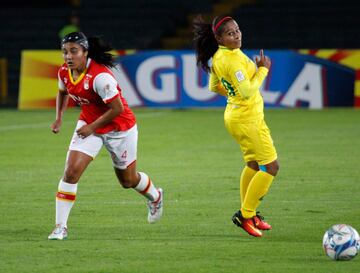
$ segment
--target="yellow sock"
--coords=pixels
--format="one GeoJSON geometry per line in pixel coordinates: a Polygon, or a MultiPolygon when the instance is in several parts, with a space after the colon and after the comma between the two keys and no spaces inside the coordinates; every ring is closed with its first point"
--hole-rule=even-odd
{"type": "Polygon", "coordinates": [[[244,202],[246,193],[250,182],[254,176],[257,172],[257,171],[247,166],[245,166],[241,174],[240,179],[240,199],[241,203],[239,204],[243,204],[244,202]]]}
{"type": "Polygon", "coordinates": [[[273,176],[266,172],[258,171],[253,178],[250,183],[247,190],[244,201],[241,208],[241,212],[244,218],[250,218],[256,215],[256,210],[260,203],[261,199],[265,196],[269,189],[272,183],[274,176],[273,176]]]}

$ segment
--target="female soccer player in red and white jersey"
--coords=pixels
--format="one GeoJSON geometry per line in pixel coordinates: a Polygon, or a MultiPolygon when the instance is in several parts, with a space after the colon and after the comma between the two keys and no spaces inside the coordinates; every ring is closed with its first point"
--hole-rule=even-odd
{"type": "Polygon", "coordinates": [[[268,191],[279,168],[276,151],[268,128],[264,120],[263,101],[259,89],[268,73],[271,63],[270,59],[260,51],[260,58],[256,58],[256,64],[240,50],[242,43],[242,34],[236,21],[229,16],[217,16],[211,24],[205,23],[200,16],[194,22],[195,46],[197,57],[197,63],[205,70],[210,72],[209,89],[227,97],[227,106],[224,114],[225,126],[229,132],[240,145],[246,164],[240,176],[240,192],[241,208],[232,217],[233,223],[242,228],[249,234],[256,237],[262,237],[262,230],[272,229],[270,225],[266,223],[256,210],[262,199],[268,191]],[[209,59],[213,60],[210,68],[209,59]]]}
{"type": "Polygon", "coordinates": [[[67,105],[69,97],[75,100],[81,107],[81,112],[76,128],[72,137],[67,155],[64,174],[58,185],[58,191],[56,195],[56,226],[52,233],[47,238],[51,240],[61,240],[67,238],[67,221],[76,197],[78,182],[81,176],[89,164],[96,156],[104,144],[110,154],[116,175],[121,185],[125,188],[133,188],[148,199],[148,222],[153,223],[161,218],[163,207],[163,193],[161,188],[156,188],[145,172],[137,172],[136,167],[138,133],[135,116],[128,106],[126,100],[122,97],[121,90],[110,69],[114,65],[112,56],[109,52],[112,48],[104,41],[96,37],[88,38],[81,32],[74,32],[67,35],[62,39],[61,47],[65,63],[60,68],[58,74],[59,91],[57,96],[56,111],[56,120],[51,126],[53,133],[58,133],[61,127],[63,114],[67,105]]]}

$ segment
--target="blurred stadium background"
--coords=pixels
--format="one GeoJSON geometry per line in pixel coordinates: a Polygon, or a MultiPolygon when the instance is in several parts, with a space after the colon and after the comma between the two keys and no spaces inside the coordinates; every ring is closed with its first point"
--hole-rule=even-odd
{"type": "Polygon", "coordinates": [[[68,23],[71,15],[76,14],[80,22],[80,29],[88,35],[103,35],[117,49],[134,49],[138,50],[161,49],[192,49],[191,21],[196,14],[202,13],[207,19],[219,14],[230,14],[237,19],[244,34],[244,48],[249,49],[360,49],[360,18],[357,14],[360,10],[360,2],[347,0],[221,0],[194,0],[190,1],[146,0],[119,1],[113,0],[66,0],[52,1],[38,0],[32,1],[14,0],[3,2],[0,11],[0,55],[1,107],[16,107],[18,102],[21,55],[22,50],[30,50],[59,49],[59,40],[58,33],[61,28],[68,23]]]}
{"type": "Polygon", "coordinates": [[[206,273],[213,272],[320,273],[359,272],[359,256],[350,262],[338,263],[329,260],[323,252],[321,244],[323,234],[334,223],[348,223],[360,232],[360,169],[355,166],[359,159],[360,55],[360,1],[346,0],[152,0],[56,0],[8,0],[0,5],[0,194],[0,272],[74,272],[95,273],[104,272],[206,273]],[[48,129],[55,115],[53,107],[57,88],[57,69],[61,64],[59,32],[74,14],[78,17],[81,30],[88,35],[101,35],[112,43],[121,61],[120,85],[132,106],[146,106],[134,109],[140,129],[138,167],[150,173],[156,183],[165,189],[165,213],[160,225],[147,225],[144,201],[132,191],[122,190],[116,181],[108,155],[104,149],[83,177],[76,206],[72,213],[70,238],[65,242],[54,242],[46,240],[54,221],[54,195],[62,171],[69,140],[80,109],[73,108],[66,112],[61,134],[53,135],[48,129]],[[231,217],[238,204],[238,175],[243,163],[238,146],[223,128],[223,98],[208,97],[205,75],[197,71],[193,61],[191,21],[199,12],[209,19],[218,14],[230,14],[238,21],[243,34],[243,48],[252,56],[262,47],[272,58],[272,70],[262,92],[267,106],[286,109],[266,109],[266,117],[279,154],[281,170],[261,211],[275,228],[257,241],[232,225],[231,217]],[[154,69],[145,71],[144,65],[151,58],[154,69]],[[169,82],[177,86],[168,91],[169,82]],[[145,73],[137,75],[140,65],[145,73]],[[205,106],[200,108],[184,110],[193,106],[205,106]],[[35,110],[44,106],[49,110],[35,110]],[[23,95],[22,107],[18,102],[23,95]],[[306,108],[322,109],[313,111],[306,108]]]}

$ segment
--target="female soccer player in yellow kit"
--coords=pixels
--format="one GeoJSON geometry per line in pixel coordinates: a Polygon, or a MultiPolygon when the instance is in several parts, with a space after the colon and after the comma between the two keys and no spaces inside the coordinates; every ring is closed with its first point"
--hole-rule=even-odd
{"type": "Polygon", "coordinates": [[[241,51],[242,34],[236,21],[229,16],[217,16],[210,25],[205,23],[199,15],[194,21],[194,39],[197,58],[197,64],[210,73],[209,90],[227,96],[227,106],[224,114],[225,126],[229,132],[240,145],[246,164],[240,176],[240,191],[241,209],[234,214],[232,219],[235,224],[243,229],[249,234],[256,237],[262,237],[262,230],[268,230],[272,228],[256,210],[269,189],[279,169],[279,165],[277,161],[277,154],[268,128],[264,120],[264,103],[259,88],[266,77],[271,64],[270,60],[260,49],[260,58],[256,57],[256,64],[241,51]],[[209,61],[212,57],[212,67],[209,66],[209,61]]]}

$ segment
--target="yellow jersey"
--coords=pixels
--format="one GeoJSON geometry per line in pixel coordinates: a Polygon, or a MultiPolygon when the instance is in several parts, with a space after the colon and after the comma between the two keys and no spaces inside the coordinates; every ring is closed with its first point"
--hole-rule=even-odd
{"type": "Polygon", "coordinates": [[[212,65],[209,82],[209,90],[227,96],[227,101],[228,107],[231,106],[238,109],[235,110],[236,115],[231,118],[243,121],[248,121],[263,118],[264,114],[263,113],[264,104],[262,96],[259,89],[268,73],[268,69],[265,67],[261,67],[257,68],[254,62],[239,49],[229,49],[223,46],[220,46],[212,58],[212,65]]]}

